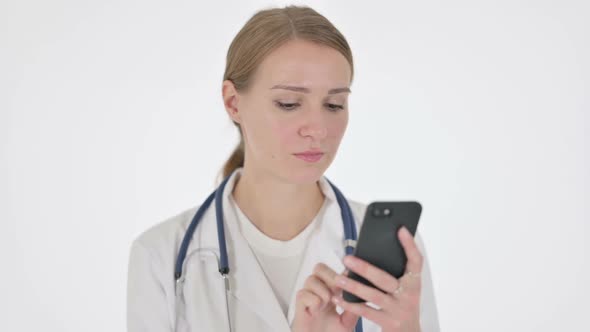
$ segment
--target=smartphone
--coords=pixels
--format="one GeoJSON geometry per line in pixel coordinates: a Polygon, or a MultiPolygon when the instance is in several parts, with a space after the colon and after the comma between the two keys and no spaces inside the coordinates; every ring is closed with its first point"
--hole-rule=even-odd
{"type": "MultiPolygon", "coordinates": [[[[404,225],[414,237],[422,209],[421,203],[414,201],[383,202],[373,202],[367,207],[364,218],[353,255],[360,258],[398,278],[404,274],[407,261],[407,257],[397,235],[400,228],[404,225]]],[[[366,285],[376,288],[372,283],[350,270],[347,276],[366,285]]],[[[343,291],[343,297],[345,301],[356,303],[367,302],[353,294],[343,291]]]]}

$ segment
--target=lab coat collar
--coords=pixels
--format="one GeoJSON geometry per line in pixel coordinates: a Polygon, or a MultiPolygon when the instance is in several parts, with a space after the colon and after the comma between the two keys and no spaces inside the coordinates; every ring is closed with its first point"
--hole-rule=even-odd
{"type": "MultiPolygon", "coordinates": [[[[196,250],[203,249],[213,249],[219,253],[219,248],[217,236],[217,232],[216,215],[214,205],[214,201],[204,214],[191,241],[187,255],[196,250]]],[[[330,214],[330,218],[341,220],[339,208],[335,194],[331,186],[325,176],[322,176],[319,181],[319,185],[327,201],[326,213],[330,214]],[[332,209],[336,209],[336,215],[332,209]]],[[[229,199],[235,185],[237,179],[242,173],[243,169],[241,166],[231,175],[226,184],[223,195],[223,206],[224,216],[226,219],[230,216],[236,219],[235,211],[231,206],[229,199]]],[[[331,232],[339,232],[334,234],[338,234],[339,239],[343,239],[343,233],[342,222],[339,223],[331,222],[331,232]]],[[[196,213],[198,206],[194,208],[196,213]]]]}

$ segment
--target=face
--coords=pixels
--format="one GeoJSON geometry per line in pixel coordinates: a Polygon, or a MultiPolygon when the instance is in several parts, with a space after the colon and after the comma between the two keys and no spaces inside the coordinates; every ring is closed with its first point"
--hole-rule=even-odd
{"type": "Polygon", "coordinates": [[[245,168],[258,174],[269,174],[291,183],[309,183],[317,181],[333,161],[348,123],[348,100],[351,71],[349,63],[343,55],[331,48],[305,41],[290,41],[271,52],[258,67],[249,90],[245,93],[237,93],[230,81],[225,81],[223,88],[225,106],[232,120],[240,124],[245,144],[245,168]],[[300,155],[304,153],[320,153],[320,157],[312,155],[300,155]]]}

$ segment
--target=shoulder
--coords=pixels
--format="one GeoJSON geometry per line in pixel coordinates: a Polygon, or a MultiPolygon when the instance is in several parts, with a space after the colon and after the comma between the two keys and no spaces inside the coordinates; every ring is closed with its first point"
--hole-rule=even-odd
{"type": "Polygon", "coordinates": [[[132,250],[137,249],[147,250],[152,258],[162,261],[174,260],[174,256],[181,243],[183,236],[195,213],[199,206],[186,209],[172,216],[160,221],[154,225],[143,231],[132,240],[132,250]]]}

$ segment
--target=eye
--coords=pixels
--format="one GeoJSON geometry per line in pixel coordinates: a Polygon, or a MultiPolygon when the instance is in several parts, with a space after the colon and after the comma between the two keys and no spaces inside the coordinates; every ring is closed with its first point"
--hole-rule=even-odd
{"type": "Polygon", "coordinates": [[[342,110],[344,109],[343,105],[331,104],[327,104],[331,111],[337,111],[342,110]]]}
{"type": "Polygon", "coordinates": [[[277,101],[276,103],[281,109],[289,111],[295,109],[292,107],[300,105],[297,103],[282,103],[277,101]]]}
{"type": "MultiPolygon", "coordinates": [[[[297,106],[301,106],[300,105],[299,103],[283,103],[276,101],[276,104],[282,109],[288,111],[294,110],[297,106]]],[[[326,105],[330,111],[336,112],[344,109],[344,106],[342,105],[328,103],[324,105],[326,105]]]]}

